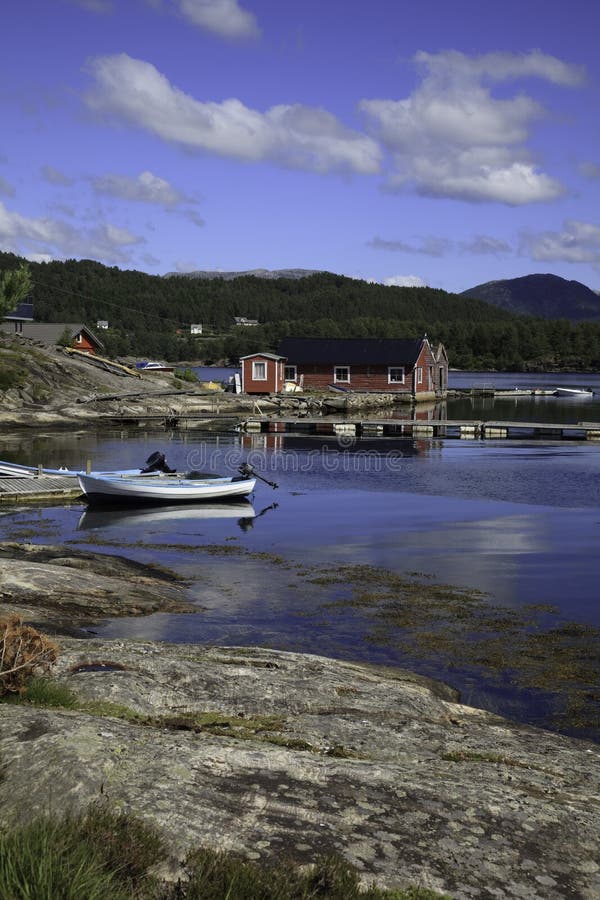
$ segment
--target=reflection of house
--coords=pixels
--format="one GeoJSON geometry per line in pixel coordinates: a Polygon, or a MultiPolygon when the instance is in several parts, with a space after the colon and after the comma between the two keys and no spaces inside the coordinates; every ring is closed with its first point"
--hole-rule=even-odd
{"type": "Polygon", "coordinates": [[[446,352],[441,344],[433,349],[425,335],[422,339],[332,339],[286,338],[279,344],[278,353],[286,359],[285,380],[302,381],[305,389],[327,390],[331,386],[347,390],[403,393],[421,400],[433,398],[437,392],[446,391],[448,366],[446,352]]]}
{"type": "Polygon", "coordinates": [[[250,319],[245,317],[234,317],[234,324],[237,326],[256,326],[260,323],[255,319],[250,319]]]}
{"type": "Polygon", "coordinates": [[[33,321],[33,303],[23,302],[18,305],[15,310],[3,316],[3,323],[1,323],[2,330],[18,333],[22,332],[24,323],[33,321]],[[7,326],[7,323],[11,323],[11,326],[7,326]]]}
{"type": "MultiPolygon", "coordinates": [[[[51,346],[64,343],[68,339],[68,346],[91,354],[104,351],[104,345],[94,333],[83,324],[45,323],[23,321],[17,332],[20,336],[51,346]]],[[[10,327],[12,323],[4,322],[1,329],[5,332],[14,332],[16,328],[10,327]]]]}
{"type": "Polygon", "coordinates": [[[284,390],[284,377],[285,357],[265,352],[263,353],[256,353],[240,358],[242,369],[242,393],[275,393],[284,390]]]}

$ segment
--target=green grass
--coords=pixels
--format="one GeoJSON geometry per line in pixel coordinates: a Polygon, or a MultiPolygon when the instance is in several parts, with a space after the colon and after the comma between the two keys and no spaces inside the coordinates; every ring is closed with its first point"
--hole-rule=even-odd
{"type": "Polygon", "coordinates": [[[185,877],[174,883],[160,881],[152,872],[153,865],[168,859],[169,854],[157,829],[134,816],[112,810],[107,803],[94,803],[85,814],[55,822],[45,818],[0,834],[0,897],[7,900],[319,900],[438,900],[442,895],[420,887],[391,890],[360,886],[357,873],[339,857],[318,858],[313,866],[300,868],[284,858],[273,863],[251,862],[223,852],[202,848],[189,852],[183,867],[185,877]]]}
{"type": "Polygon", "coordinates": [[[307,869],[300,869],[284,861],[271,865],[256,863],[236,858],[231,855],[206,849],[191,852],[186,862],[186,868],[189,880],[183,895],[187,900],[315,900],[320,897],[329,900],[394,900],[434,900],[442,895],[419,888],[411,888],[407,890],[387,890],[374,887],[361,889],[357,873],[338,857],[320,858],[315,865],[307,869]]]}
{"type": "Polygon", "coordinates": [[[40,820],[0,836],[0,896],[12,900],[89,900],[125,900],[131,896],[115,875],[105,866],[101,853],[88,841],[77,836],[74,830],[74,822],[56,823],[46,820],[40,820]]]}

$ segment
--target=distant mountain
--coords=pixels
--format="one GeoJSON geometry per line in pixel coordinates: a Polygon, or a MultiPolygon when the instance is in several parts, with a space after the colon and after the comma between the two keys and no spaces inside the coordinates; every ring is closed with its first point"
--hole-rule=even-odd
{"type": "Polygon", "coordinates": [[[535,274],[517,278],[487,282],[462,292],[462,296],[479,299],[513,313],[522,314],[551,319],[563,318],[573,321],[600,321],[600,297],[596,292],[579,282],[569,280],[550,274],[535,274]]]}
{"type": "Polygon", "coordinates": [[[222,271],[200,270],[183,273],[179,272],[174,272],[166,273],[164,277],[178,277],[204,279],[221,279],[225,281],[233,280],[240,277],[251,276],[266,279],[277,279],[281,278],[294,279],[298,279],[308,277],[315,274],[320,274],[322,270],[312,270],[297,268],[292,269],[272,270],[259,268],[257,269],[242,271],[222,271]]]}

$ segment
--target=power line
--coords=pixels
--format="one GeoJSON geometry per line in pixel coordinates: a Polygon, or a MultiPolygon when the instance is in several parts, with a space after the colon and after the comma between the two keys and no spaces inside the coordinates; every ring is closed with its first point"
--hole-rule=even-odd
{"type": "MultiPolygon", "coordinates": [[[[45,283],[34,279],[33,285],[39,287],[49,289],[81,299],[114,308],[121,308],[123,305],[103,299],[98,301],[98,299],[80,292],[59,287],[50,283],[45,283]]],[[[191,323],[182,322],[154,313],[132,307],[128,305],[128,310],[146,317],[158,319],[160,321],[172,324],[179,327],[187,328],[191,323]]]]}

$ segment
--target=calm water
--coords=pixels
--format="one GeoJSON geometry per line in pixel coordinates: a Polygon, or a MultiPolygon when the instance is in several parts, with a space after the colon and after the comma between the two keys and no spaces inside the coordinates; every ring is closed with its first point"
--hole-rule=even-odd
{"type": "MultiPolygon", "coordinates": [[[[101,552],[120,552],[175,568],[190,580],[189,596],[202,610],[199,614],[114,620],[97,629],[100,634],[167,640],[272,646],[410,667],[457,685],[466,701],[526,720],[548,724],[548,706],[543,694],[488,677],[466,665],[458,666],[391,641],[374,639],[369,614],[353,607],[332,608],[340,589],[323,586],[323,575],[340,566],[367,564],[401,574],[417,572],[429,580],[485,592],[486,602],[519,613],[529,604],[553,605],[565,620],[600,626],[598,586],[600,579],[600,444],[581,442],[422,440],[377,439],[366,441],[301,436],[147,432],[98,432],[88,429],[79,433],[23,431],[0,436],[0,459],[81,467],[91,458],[95,467],[135,467],[157,448],[165,452],[171,466],[231,471],[248,458],[263,476],[280,484],[276,492],[260,482],[251,503],[239,507],[166,508],[115,513],[87,511],[83,503],[35,508],[0,508],[0,539],[33,539],[42,543],[75,542],[87,547],[99,540],[101,552]]],[[[551,397],[542,407],[523,397],[530,408],[544,411],[537,419],[549,422],[548,411],[566,421],[600,421],[595,400],[574,402],[551,397]]],[[[485,383],[510,380],[511,386],[526,386],[521,378],[487,375],[485,383]]],[[[535,376],[535,386],[558,382],[557,376],[535,376]]],[[[600,377],[582,379],[600,392],[600,377]]],[[[488,418],[500,418],[501,407],[494,405],[488,418]]],[[[448,418],[456,416],[449,403],[448,418]]]]}

